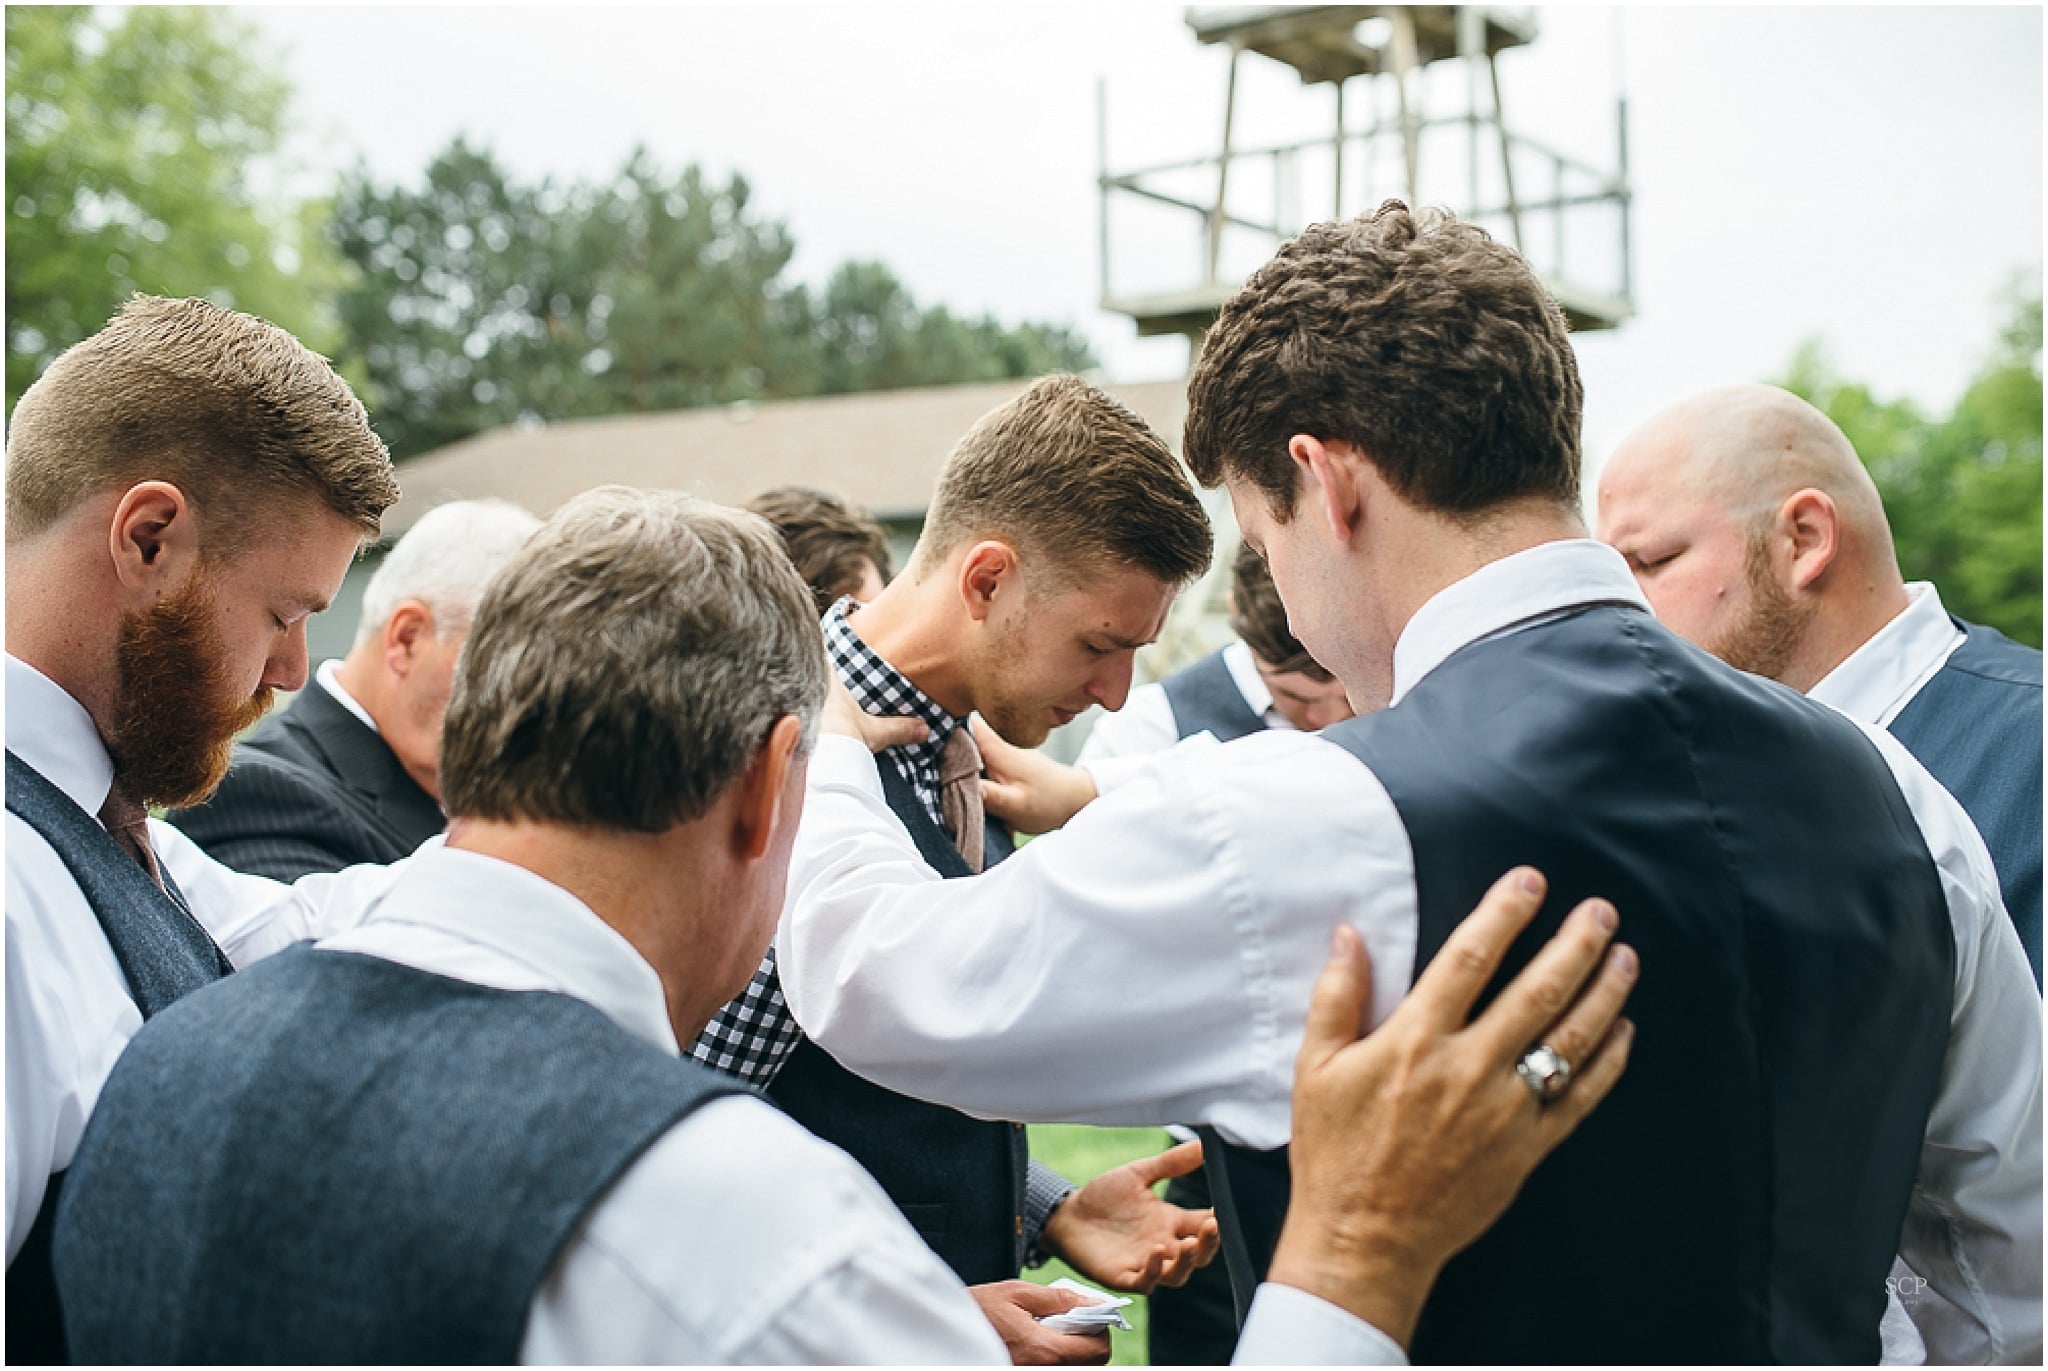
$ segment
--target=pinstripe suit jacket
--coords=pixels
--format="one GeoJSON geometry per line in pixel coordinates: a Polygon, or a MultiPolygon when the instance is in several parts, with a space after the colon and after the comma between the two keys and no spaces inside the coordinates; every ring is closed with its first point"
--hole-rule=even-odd
{"type": "Polygon", "coordinates": [[[236,748],[230,771],[215,795],[203,805],[174,812],[167,817],[213,857],[232,869],[289,881],[311,872],[334,871],[359,862],[388,863],[410,854],[423,841],[444,829],[445,820],[438,805],[408,774],[385,742],[317,682],[309,682],[284,712],[272,716],[236,748]]]}

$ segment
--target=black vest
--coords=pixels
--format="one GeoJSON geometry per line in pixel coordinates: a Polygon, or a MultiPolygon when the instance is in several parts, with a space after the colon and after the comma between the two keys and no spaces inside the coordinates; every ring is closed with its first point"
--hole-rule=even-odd
{"type": "MultiPolygon", "coordinates": [[[[973,1119],[955,1110],[894,1093],[849,1072],[807,1038],[799,1044],[768,1090],[770,1098],[807,1129],[845,1150],[873,1176],[919,1234],[966,1285],[1015,1279],[1024,1260],[1023,1199],[1029,1148],[1021,1125],[973,1119]]],[[[877,759],[889,808],[903,821],[927,864],[947,878],[971,874],[947,832],[933,821],[893,764],[877,759]]],[[[1014,850],[1008,830],[991,821],[985,835],[986,866],[992,866],[1014,850]]]]}
{"type": "MultiPolygon", "coordinates": [[[[1489,997],[1526,963],[1576,902],[1596,893],[1612,900],[1644,970],[1626,1011],[1639,1026],[1628,1074],[1599,1110],[1536,1171],[1501,1222],[1446,1268],[1419,1322],[1412,1350],[1417,1362],[1874,1362],[1885,1290],[1946,1048],[1953,980],[1953,929],[1936,872],[1903,796],[1876,748],[1842,716],[1771,683],[1727,669],[1631,608],[1601,606],[1456,652],[1393,708],[1331,727],[1322,736],[1365,761],[1388,790],[1414,847],[1419,913],[1418,972],[1503,870],[1530,862],[1550,877],[1547,905],[1507,956],[1489,997]]],[[[1240,1189],[1240,1206],[1270,1202],[1240,1189]]]]}
{"type": "Polygon", "coordinates": [[[1162,683],[1179,738],[1184,739],[1204,730],[1224,742],[1265,730],[1268,724],[1248,705],[1218,650],[1166,678],[1162,683]]]}
{"type": "MultiPolygon", "coordinates": [[[[191,913],[167,870],[162,890],[104,827],[54,784],[10,751],[6,755],[6,806],[48,842],[78,885],[111,947],[144,1021],[188,993],[232,972],[232,965],[191,913]]],[[[15,1364],[67,1361],[60,1304],[50,1268],[51,1231],[67,1172],[53,1173],[31,1230],[7,1270],[6,1361],[15,1364]]]]}
{"type": "Polygon", "coordinates": [[[1984,839],[1997,869],[2006,909],[2019,934],[2038,986],[2042,980],[2043,840],[2042,811],[2042,654],[2008,639],[1997,631],[1951,618],[1967,635],[1940,670],[1893,720],[1888,729],[1963,806],[1984,839]]]}
{"type": "Polygon", "coordinates": [[[566,995],[485,988],[379,959],[298,946],[180,1004],[143,1028],[116,1066],[84,1137],[58,1218],[54,1252],[71,1343],[82,1362],[233,1363],[514,1363],[532,1299],[589,1208],[654,1139],[705,1102],[745,1090],[714,1071],[641,1042],[593,1007],[566,995]]]}

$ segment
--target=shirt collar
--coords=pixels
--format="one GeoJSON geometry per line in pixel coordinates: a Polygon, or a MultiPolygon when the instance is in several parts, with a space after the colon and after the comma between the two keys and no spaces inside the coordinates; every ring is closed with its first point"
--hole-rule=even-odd
{"type": "Polygon", "coordinates": [[[1586,605],[1601,603],[1625,604],[1649,612],[1649,606],[1622,556],[1609,546],[1589,539],[1551,541],[1494,561],[1435,594],[1418,609],[1400,635],[1395,648],[1392,703],[1398,702],[1424,677],[1460,649],[1488,637],[1586,605]]]}
{"type": "Polygon", "coordinates": [[[328,659],[318,666],[315,678],[317,684],[374,733],[382,735],[375,721],[368,712],[346,689],[341,683],[339,677],[340,659],[328,659]]]}
{"type": "MultiPolygon", "coordinates": [[[[519,988],[547,988],[591,1004],[628,1032],[674,1056],[679,1050],[660,977],[631,943],[567,891],[531,871],[496,858],[444,846],[424,848],[406,863],[404,872],[368,912],[360,928],[332,940],[340,947],[378,952],[378,925],[407,924],[428,928],[518,964],[524,973],[519,988]]],[[[439,967],[409,955],[402,960],[421,969],[477,982],[470,960],[439,967]]]]}
{"type": "Polygon", "coordinates": [[[9,653],[5,667],[7,749],[49,780],[88,814],[97,815],[105,803],[113,782],[113,762],[89,713],[74,697],[41,672],[9,653]]]}
{"type": "Polygon", "coordinates": [[[1292,723],[1274,709],[1272,692],[1259,672],[1250,647],[1240,639],[1227,644],[1222,651],[1222,661],[1234,685],[1252,713],[1269,724],[1277,727],[1292,728],[1292,723]],[[1281,722],[1274,724],[1276,718],[1281,722]]]}
{"type": "Polygon", "coordinates": [[[1918,582],[1907,585],[1908,606],[1849,655],[1812,688],[1809,695],[1866,724],[1881,728],[1887,726],[1968,636],[1949,618],[1932,583],[1918,582]]]}
{"type": "Polygon", "coordinates": [[[822,624],[828,656],[839,677],[864,711],[881,717],[911,715],[924,720],[930,732],[924,741],[889,749],[935,771],[944,743],[960,722],[877,653],[852,628],[846,615],[854,603],[850,597],[842,597],[827,613],[822,624]]]}

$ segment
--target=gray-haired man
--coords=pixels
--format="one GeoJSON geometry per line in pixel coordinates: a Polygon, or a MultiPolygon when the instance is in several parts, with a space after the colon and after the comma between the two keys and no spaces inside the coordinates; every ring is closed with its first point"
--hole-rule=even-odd
{"type": "Polygon", "coordinates": [[[489,578],[512,559],[541,521],[505,500],[451,502],[427,513],[398,541],[366,586],[355,642],[345,659],[323,662],[289,708],[267,720],[237,748],[228,773],[209,800],[168,817],[215,860],[234,869],[286,881],[359,863],[395,861],[444,828],[437,778],[442,726],[456,661],[489,578]]]}
{"type": "MultiPolygon", "coordinates": [[[[678,495],[594,491],[559,512],[487,595],[457,673],[442,764],[450,837],[391,874],[360,925],[195,993],[147,1025],[113,1073],[80,1151],[58,1223],[56,1261],[73,1349],[82,1361],[1001,1362],[1003,1348],[960,1285],[851,1161],[680,1050],[749,976],[775,928],[827,670],[809,597],[764,523],[678,495]]],[[[1632,978],[1608,949],[1613,909],[1588,901],[1533,967],[1466,1028],[1479,989],[1540,900],[1541,880],[1525,870],[1490,892],[1448,956],[1380,1033],[1356,1041],[1368,978],[1358,940],[1339,936],[1304,1037],[1297,1144],[1306,1195],[1275,1261],[1273,1293],[1244,1335],[1246,1359],[1354,1362],[1392,1355],[1435,1271],[1497,1215],[1532,1167],[1604,1096],[1624,1067],[1630,1032],[1611,1028],[1632,978]],[[1569,1093],[1539,1106],[1508,1066],[1539,1035],[1587,1063],[1569,1093]]]]}

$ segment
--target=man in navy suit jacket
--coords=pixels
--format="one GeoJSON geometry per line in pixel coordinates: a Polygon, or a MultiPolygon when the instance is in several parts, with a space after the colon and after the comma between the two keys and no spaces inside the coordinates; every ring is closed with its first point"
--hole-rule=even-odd
{"type": "Polygon", "coordinates": [[[1806,401],[1774,387],[1746,384],[1709,391],[1659,414],[1628,438],[1610,459],[1599,483],[1599,536],[1624,552],[1659,617],[1671,628],[1744,670],[1768,676],[1893,734],[1962,804],[1990,849],[2006,904],[2039,986],[2042,974],[2042,653],[1946,613],[1933,584],[1903,582],[1878,491],[1840,428],[1806,401]]]}
{"type": "Polygon", "coordinates": [[[224,866],[285,881],[362,862],[389,863],[407,855],[445,827],[437,780],[441,730],[456,660],[486,585],[540,524],[529,512],[503,501],[486,500],[447,504],[430,511],[399,541],[367,585],[356,641],[346,659],[326,662],[286,710],[267,720],[236,748],[231,771],[207,803],[172,813],[169,819],[224,866]]]}

